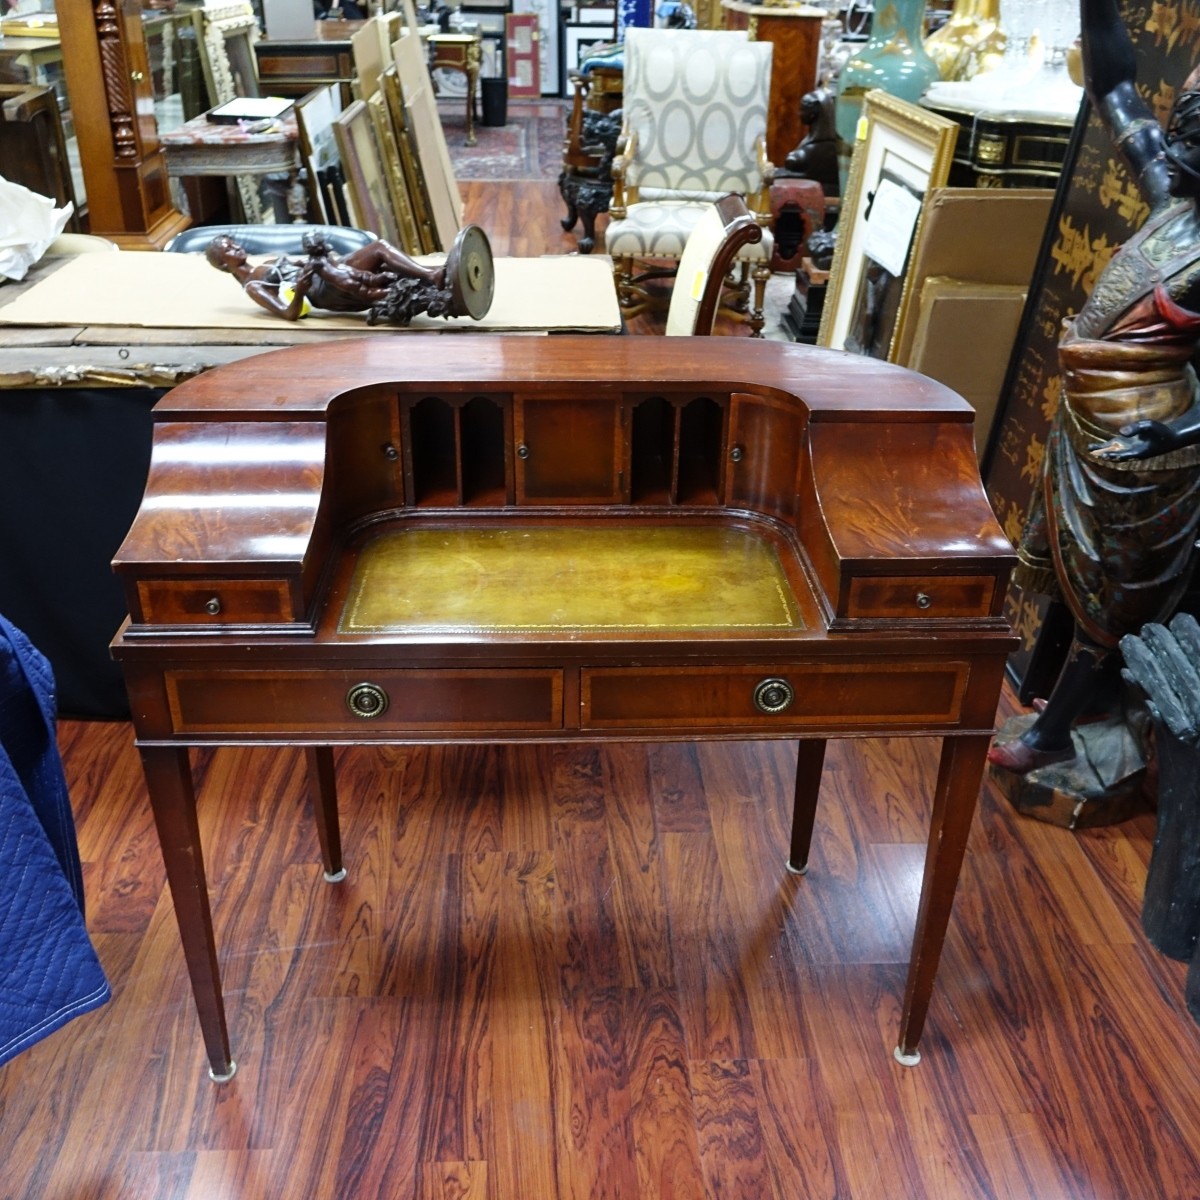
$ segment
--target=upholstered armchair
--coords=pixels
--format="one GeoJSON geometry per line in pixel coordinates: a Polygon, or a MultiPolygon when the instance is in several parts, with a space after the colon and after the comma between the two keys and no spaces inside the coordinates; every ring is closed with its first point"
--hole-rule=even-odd
{"type": "Polygon", "coordinates": [[[614,261],[616,284],[624,315],[633,316],[655,302],[645,282],[672,273],[671,261],[678,262],[692,229],[714,201],[729,192],[741,193],[764,232],[762,241],[741,246],[734,261],[739,287],[735,308],[744,311],[756,337],[763,326],[763,300],[772,248],[769,188],[775,170],[766,158],[765,141],[772,44],[748,40],[744,32],[629,29],[625,35],[624,128],[612,170],[614,190],[604,245],[614,261]]]}

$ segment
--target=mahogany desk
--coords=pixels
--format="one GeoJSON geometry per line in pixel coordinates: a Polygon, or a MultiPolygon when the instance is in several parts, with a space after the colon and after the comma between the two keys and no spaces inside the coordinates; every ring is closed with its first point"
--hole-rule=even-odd
{"type": "Polygon", "coordinates": [[[937,733],[944,738],[897,1052],[900,1062],[915,1062],[990,738],[1007,653],[1016,643],[1000,612],[1013,555],[979,484],[971,407],[937,383],[874,360],[790,344],[728,339],[460,338],[410,336],[283,350],[217,369],[178,386],[159,403],[144,503],[115,559],[131,614],[112,647],[125,672],[137,737],[213,1078],[233,1074],[187,747],[242,743],[306,746],[326,878],[343,876],[332,749],[335,744],[797,738],[800,742],[789,869],[805,871],[827,737],[937,733]]]}

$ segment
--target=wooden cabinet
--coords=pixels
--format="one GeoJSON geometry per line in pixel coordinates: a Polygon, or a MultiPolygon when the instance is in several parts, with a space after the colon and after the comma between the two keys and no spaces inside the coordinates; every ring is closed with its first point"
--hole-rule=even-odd
{"type": "Polygon", "coordinates": [[[575,396],[565,403],[566,396],[520,397],[516,403],[514,432],[517,479],[516,492],[520,503],[569,504],[602,504],[619,502],[623,497],[625,473],[622,441],[624,410],[619,393],[604,394],[602,389],[598,395],[575,396]]]}
{"type": "Polygon", "coordinates": [[[210,1061],[217,1078],[232,1070],[185,747],[226,741],[305,745],[313,749],[316,818],[328,877],[341,872],[331,745],[381,742],[805,737],[815,744],[800,756],[789,866],[805,869],[826,737],[934,733],[944,742],[898,1050],[912,1062],[928,1003],[1012,636],[998,609],[1013,557],[978,480],[971,407],[937,384],[887,364],[784,343],[722,339],[663,339],[648,356],[645,338],[495,337],[455,340],[416,334],[306,347],[257,356],[194,378],[160,401],[146,498],[115,560],[133,615],[113,646],[122,664],[210,1061]]]}
{"type": "Polygon", "coordinates": [[[57,0],[62,50],[80,159],[86,186],[90,232],[103,236],[128,249],[159,249],[190,223],[171,203],[165,160],[159,143],[154,111],[154,88],[141,17],[141,4],[134,0],[57,0]]]}
{"type": "Polygon", "coordinates": [[[355,71],[351,37],[364,25],[359,21],[314,21],[313,37],[297,39],[262,39],[254,44],[260,87],[264,95],[301,98],[316,87],[338,84],[344,108],[352,102],[355,71]]]}
{"type": "Polygon", "coordinates": [[[1037,119],[1026,113],[1006,111],[978,111],[942,102],[923,105],[932,111],[958,123],[959,128],[949,181],[950,186],[988,188],[1054,188],[1058,184],[1076,120],[1076,113],[1071,113],[1055,118],[1046,114],[1037,119]]]}
{"type": "Polygon", "coordinates": [[[773,44],[771,86],[769,101],[767,143],[768,159],[780,167],[788,154],[797,147],[805,131],[800,116],[800,98],[816,86],[822,20],[827,16],[825,10],[806,4],[758,4],[743,0],[721,0],[726,29],[745,29],[752,40],[768,41],[773,44]]]}

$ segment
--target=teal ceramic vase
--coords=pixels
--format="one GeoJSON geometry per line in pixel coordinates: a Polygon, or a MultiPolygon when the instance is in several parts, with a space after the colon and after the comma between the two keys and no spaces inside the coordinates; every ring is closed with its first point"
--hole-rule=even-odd
{"type": "Polygon", "coordinates": [[[931,83],[940,78],[938,66],[923,47],[926,0],[877,0],[869,40],[848,59],[838,76],[835,115],[837,132],[847,157],[855,141],[855,133],[865,93],[877,88],[906,100],[916,102],[931,83]]]}

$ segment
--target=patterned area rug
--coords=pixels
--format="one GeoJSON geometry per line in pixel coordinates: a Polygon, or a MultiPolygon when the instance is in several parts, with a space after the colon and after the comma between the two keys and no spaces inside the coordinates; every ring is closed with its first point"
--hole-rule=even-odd
{"type": "Polygon", "coordinates": [[[439,101],[438,107],[455,173],[459,180],[503,180],[507,181],[554,179],[559,175],[568,108],[566,101],[508,102],[507,123],[501,127],[484,126],[476,120],[477,145],[465,146],[466,119],[463,100],[456,98],[439,101]]]}

